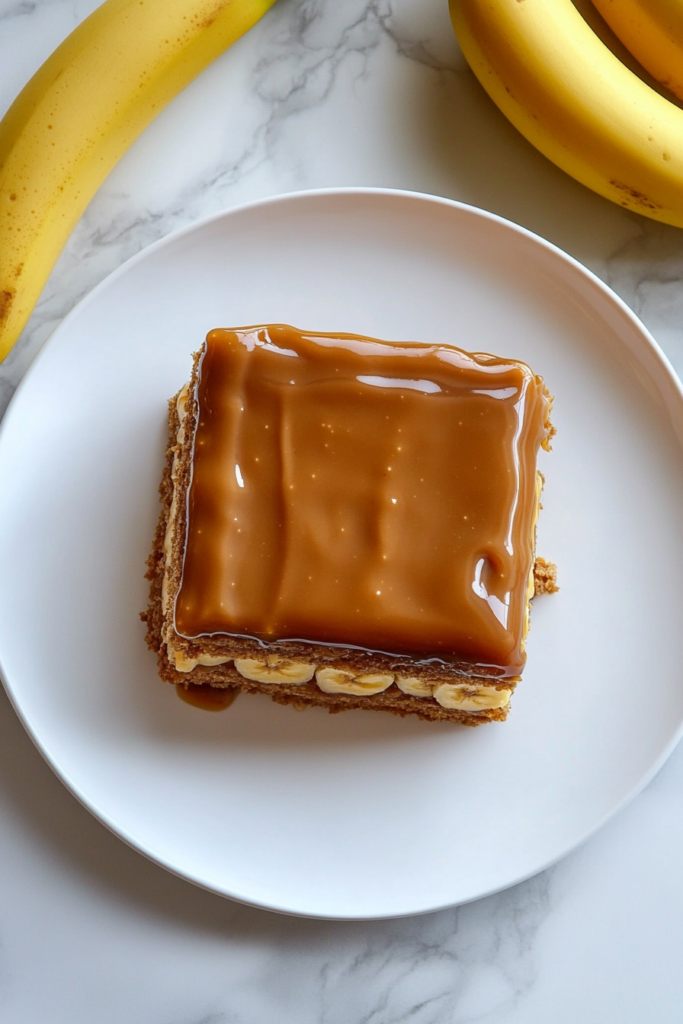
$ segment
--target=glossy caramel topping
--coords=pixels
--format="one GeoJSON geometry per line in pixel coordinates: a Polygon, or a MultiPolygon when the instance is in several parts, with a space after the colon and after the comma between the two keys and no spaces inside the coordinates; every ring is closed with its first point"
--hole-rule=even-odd
{"type": "Polygon", "coordinates": [[[265,641],[296,639],[494,666],[503,674],[516,674],[524,664],[523,630],[536,510],[536,454],[547,433],[548,404],[542,382],[525,364],[443,346],[390,343],[350,335],[304,334],[283,325],[211,331],[202,354],[197,390],[198,412],[183,575],[175,610],[176,630],[187,637],[218,633],[249,635],[265,641]]]}

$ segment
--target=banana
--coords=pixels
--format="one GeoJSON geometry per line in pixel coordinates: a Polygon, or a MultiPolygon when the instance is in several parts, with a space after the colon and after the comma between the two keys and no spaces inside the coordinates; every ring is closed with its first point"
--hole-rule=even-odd
{"type": "Polygon", "coordinates": [[[68,237],[96,190],[129,146],[160,111],[213,60],[245,32],[271,7],[275,0],[107,0],[58,47],[24,88],[0,123],[0,360],[5,356],[19,336],[68,237]]]}
{"type": "Polygon", "coordinates": [[[683,102],[647,71],[643,65],[637,60],[615,33],[598,11],[592,0],[572,0],[573,4],[581,14],[584,19],[595,33],[617,58],[648,86],[678,106],[683,107],[683,102]]]}
{"type": "Polygon", "coordinates": [[[499,108],[536,148],[583,184],[617,204],[656,220],[683,227],[683,110],[652,90],[618,60],[593,32],[571,0],[450,0],[451,18],[465,56],[477,77],[499,108]]]}
{"type": "Polygon", "coordinates": [[[327,693],[347,693],[360,696],[370,696],[383,691],[393,684],[394,675],[379,673],[357,674],[344,670],[329,668],[321,668],[316,673],[316,681],[320,689],[327,693]]]}
{"type": "Polygon", "coordinates": [[[217,666],[228,663],[232,659],[222,656],[213,656],[206,654],[201,654],[196,658],[186,658],[181,652],[169,650],[169,657],[173,659],[176,670],[183,672],[190,672],[198,665],[209,667],[217,666]]]}
{"type": "Polygon", "coordinates": [[[683,99],[683,0],[592,0],[595,6],[621,41],[654,78],[681,99],[683,99]]]}
{"type": "Polygon", "coordinates": [[[317,665],[311,663],[291,661],[275,656],[268,656],[265,661],[253,659],[235,659],[234,664],[238,672],[246,678],[255,681],[269,683],[287,683],[291,685],[300,685],[312,680],[317,665]]]}
{"type": "Polygon", "coordinates": [[[436,683],[418,677],[397,675],[395,680],[396,684],[401,691],[412,696],[423,698],[432,696],[436,683]]]}
{"type": "MultiPolygon", "coordinates": [[[[472,686],[444,683],[436,687],[434,696],[440,705],[446,708],[470,712],[499,709],[505,707],[509,703],[512,691],[507,688],[498,689],[491,685],[472,686]]],[[[524,2],[524,0],[517,0],[517,2],[524,2]]]]}

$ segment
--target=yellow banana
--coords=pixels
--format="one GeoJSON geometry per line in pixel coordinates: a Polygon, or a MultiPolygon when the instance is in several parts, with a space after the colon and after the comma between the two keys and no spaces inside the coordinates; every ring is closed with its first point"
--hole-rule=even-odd
{"type": "Polygon", "coordinates": [[[683,227],[683,110],[654,91],[623,65],[595,34],[570,0],[450,0],[451,17],[463,51],[476,76],[500,109],[533,145],[569,174],[598,193],[624,207],[663,222],[683,227]]]}
{"type": "Polygon", "coordinates": [[[631,53],[598,11],[592,0],[572,0],[573,4],[581,14],[587,23],[614,55],[645,83],[670,101],[683,108],[683,102],[679,99],[649,72],[645,68],[631,53]]]}
{"type": "Polygon", "coordinates": [[[64,245],[92,196],[129,146],[165,105],[268,10],[275,0],[107,0],[68,37],[31,79],[0,123],[0,360],[7,354],[21,332],[64,245]]]}
{"type": "Polygon", "coordinates": [[[658,82],[659,82],[683,100],[683,0],[593,0],[595,6],[627,48],[658,82]]]}

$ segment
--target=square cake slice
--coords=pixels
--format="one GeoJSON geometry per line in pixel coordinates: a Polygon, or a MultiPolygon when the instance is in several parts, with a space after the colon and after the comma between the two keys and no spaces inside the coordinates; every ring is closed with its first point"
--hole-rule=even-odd
{"type": "MultiPolygon", "coordinates": [[[[504,717],[524,665],[530,601],[534,591],[535,535],[542,478],[536,467],[538,449],[549,444],[551,403],[543,381],[521,362],[449,346],[386,342],[354,335],[303,333],[283,324],[211,331],[196,358],[189,384],[170,402],[170,447],[161,489],[162,510],[149,567],[148,643],[157,653],[161,678],[177,685],[264,693],[281,703],[325,706],[333,712],[358,707],[475,725],[504,717]]],[[[551,589],[552,568],[545,563],[543,589],[551,589]]]]}

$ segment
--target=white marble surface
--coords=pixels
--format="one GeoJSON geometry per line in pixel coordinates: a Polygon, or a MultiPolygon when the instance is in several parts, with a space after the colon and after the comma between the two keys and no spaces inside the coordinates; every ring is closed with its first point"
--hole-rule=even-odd
{"type": "MultiPolygon", "coordinates": [[[[390,1024],[404,1020],[416,1024],[576,1024],[678,1023],[683,1002],[680,950],[683,934],[683,751],[678,750],[647,790],[583,848],[542,876],[478,903],[420,918],[378,923],[324,923],[280,917],[229,903],[174,878],[134,853],[89,816],[52,776],[2,697],[0,701],[0,1020],[9,1024],[233,1024],[390,1024]]],[[[0,369],[0,411],[46,337],[76,301],[119,264],[151,241],[208,213],[276,192],[331,185],[382,185],[434,192],[493,210],[551,239],[596,271],[637,311],[683,374],[683,233],[631,215],[587,191],[545,161],[503,119],[477,85],[458,50],[442,0],[281,0],[262,22],[178,98],[128,153],[89,207],[53,274],[23,338],[0,369]]],[[[97,5],[95,0],[0,0],[0,113],[64,36],[97,5]]]]}

